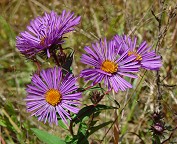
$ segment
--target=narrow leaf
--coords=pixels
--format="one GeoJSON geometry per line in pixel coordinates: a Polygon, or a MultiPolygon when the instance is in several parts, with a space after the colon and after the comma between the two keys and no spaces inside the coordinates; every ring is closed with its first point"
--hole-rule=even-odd
{"type": "Polygon", "coordinates": [[[109,121],[107,122],[106,122],[91,128],[91,130],[89,134],[89,136],[100,129],[108,125],[114,121],[109,121]]]}
{"type": "Polygon", "coordinates": [[[3,18],[0,14],[0,27],[2,27],[2,28],[5,32],[8,37],[9,42],[10,46],[15,46],[15,37],[16,37],[14,32],[11,27],[7,22],[4,17],[3,18]]]}
{"type": "Polygon", "coordinates": [[[65,142],[58,137],[48,133],[48,132],[41,130],[40,130],[36,128],[31,128],[31,129],[40,140],[47,144],[67,144],[65,142]]]}
{"type": "Polygon", "coordinates": [[[67,130],[67,126],[63,123],[62,119],[59,119],[58,121],[58,125],[64,129],[67,130]]]}
{"type": "Polygon", "coordinates": [[[117,107],[108,106],[99,104],[95,106],[93,105],[87,106],[81,109],[78,114],[74,117],[73,122],[78,123],[78,122],[83,120],[84,117],[89,116],[94,113],[99,111],[111,109],[117,109],[117,107]]]}

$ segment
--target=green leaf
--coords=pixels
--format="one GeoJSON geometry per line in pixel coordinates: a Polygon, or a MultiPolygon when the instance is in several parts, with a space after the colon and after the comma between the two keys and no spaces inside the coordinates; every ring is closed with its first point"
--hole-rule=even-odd
{"type": "Polygon", "coordinates": [[[89,137],[86,136],[82,133],[79,134],[79,140],[78,138],[77,144],[89,144],[89,143],[87,139],[89,137]]]}
{"type": "Polygon", "coordinates": [[[169,125],[164,127],[169,131],[173,131],[173,130],[172,126],[169,125]]]}
{"type": "Polygon", "coordinates": [[[8,37],[10,46],[12,47],[15,46],[15,37],[16,37],[14,32],[11,27],[7,22],[1,15],[0,17],[0,28],[2,28],[2,29],[8,37]]]}
{"type": "Polygon", "coordinates": [[[7,102],[5,106],[6,112],[7,110],[9,114],[12,115],[16,115],[14,106],[13,105],[11,102],[7,102]]]}
{"type": "Polygon", "coordinates": [[[95,90],[99,91],[100,90],[104,90],[104,89],[98,86],[94,86],[96,87],[93,87],[87,90],[89,91],[92,92],[90,91],[95,91],[95,90]]]}
{"type": "Polygon", "coordinates": [[[99,104],[95,106],[93,105],[87,106],[81,109],[78,114],[74,117],[73,122],[77,123],[83,120],[85,116],[86,118],[88,115],[88,117],[92,114],[96,112],[98,112],[104,110],[113,109],[117,109],[117,107],[108,106],[99,104]]]}
{"type": "Polygon", "coordinates": [[[110,106],[99,104],[95,106],[95,111],[99,111],[111,109],[119,109],[116,107],[110,106]]]}
{"type": "Polygon", "coordinates": [[[65,142],[68,143],[72,141],[72,136],[71,135],[67,135],[65,138],[65,142]]]}
{"type": "Polygon", "coordinates": [[[5,127],[7,127],[6,122],[6,121],[0,118],[0,126],[5,127]]]}
{"type": "Polygon", "coordinates": [[[107,122],[106,122],[91,128],[91,130],[89,134],[89,136],[100,129],[108,125],[114,121],[109,121],[107,122]]]}
{"type": "Polygon", "coordinates": [[[86,123],[80,123],[78,131],[78,136],[80,132],[81,133],[84,135],[86,134],[88,127],[86,123]]]}
{"type": "Polygon", "coordinates": [[[59,126],[66,130],[67,130],[67,126],[63,123],[62,119],[59,119],[58,122],[59,126]]]}
{"type": "Polygon", "coordinates": [[[31,129],[40,140],[47,144],[66,144],[66,142],[65,142],[58,137],[48,133],[48,132],[41,130],[40,130],[36,128],[31,128],[31,129]]]}
{"type": "Polygon", "coordinates": [[[161,144],[159,136],[154,135],[153,138],[153,142],[151,143],[156,144],[161,144]]]}

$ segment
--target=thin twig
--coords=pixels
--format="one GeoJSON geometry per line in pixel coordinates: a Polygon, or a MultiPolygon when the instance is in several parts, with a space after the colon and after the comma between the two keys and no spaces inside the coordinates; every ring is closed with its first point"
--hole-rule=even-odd
{"type": "MultiPolygon", "coordinates": [[[[159,3],[160,1],[160,11],[161,13],[159,17],[156,17],[152,9],[151,11],[153,16],[154,16],[158,23],[158,38],[157,43],[155,47],[156,54],[157,53],[158,53],[160,45],[161,38],[162,38],[161,34],[161,30],[162,16],[164,12],[163,13],[164,7],[164,0],[160,0],[159,3]]],[[[160,77],[159,70],[157,70],[156,74],[156,78],[157,92],[158,107],[158,109],[157,107],[158,111],[161,111],[161,101],[162,97],[161,94],[160,81],[160,77]]]]}
{"type": "Polygon", "coordinates": [[[171,85],[165,84],[161,84],[161,86],[168,87],[172,87],[172,88],[177,86],[177,85],[171,85]]]}
{"type": "Polygon", "coordinates": [[[70,121],[69,130],[70,134],[73,136],[74,136],[73,127],[73,121],[70,121]]]}
{"type": "Polygon", "coordinates": [[[58,60],[58,58],[56,54],[56,52],[52,51],[52,55],[58,67],[59,65],[60,67],[60,64],[58,60]]]}
{"type": "Polygon", "coordinates": [[[0,142],[2,142],[2,144],[6,144],[4,140],[0,134],[0,142]]]}
{"type": "Polygon", "coordinates": [[[174,129],[173,130],[169,137],[160,144],[165,144],[166,142],[170,140],[177,128],[177,127],[174,129]]]}
{"type": "MultiPolygon", "coordinates": [[[[158,34],[159,32],[158,36],[157,45],[156,43],[155,50],[157,54],[159,51],[160,46],[161,48],[161,44],[165,37],[170,24],[173,18],[174,18],[176,14],[177,4],[169,13],[169,15],[167,23],[163,29],[162,28],[162,17],[165,10],[166,9],[165,4],[165,0],[161,0],[159,1],[160,3],[160,11],[161,13],[159,17],[156,17],[156,16],[153,11],[152,9],[151,11],[153,16],[154,16],[158,23],[158,34]]],[[[159,70],[157,70],[156,74],[156,78],[157,92],[158,108],[157,107],[158,111],[161,111],[162,107],[161,106],[162,95],[161,92],[162,94],[161,89],[161,83],[159,70]]]]}

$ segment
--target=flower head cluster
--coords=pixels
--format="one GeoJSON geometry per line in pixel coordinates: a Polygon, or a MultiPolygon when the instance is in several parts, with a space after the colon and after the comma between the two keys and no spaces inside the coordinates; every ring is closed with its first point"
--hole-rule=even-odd
{"type": "MultiPolygon", "coordinates": [[[[83,49],[87,52],[81,56],[81,62],[92,67],[81,71],[80,76],[84,78],[87,81],[92,81],[92,85],[100,83],[103,81],[109,92],[112,88],[115,92],[124,91],[132,86],[125,77],[132,78],[137,78],[136,74],[139,70],[141,68],[152,70],[157,70],[162,66],[160,56],[156,55],[155,51],[149,50],[152,48],[147,45],[146,41],[142,42],[138,47],[136,37],[133,41],[129,36],[120,36],[116,35],[112,40],[108,41],[105,39],[95,43],[90,46],[87,46],[83,49]]],[[[27,110],[37,117],[39,121],[49,122],[49,124],[58,124],[58,116],[67,124],[67,119],[71,119],[70,112],[76,113],[80,110],[76,107],[80,104],[81,92],[78,92],[78,88],[75,84],[77,79],[70,73],[62,72],[62,69],[58,67],[54,67],[39,72],[39,74],[34,74],[31,83],[27,87],[27,96],[25,100],[27,104],[27,110]]],[[[69,70],[72,63],[73,52],[67,56],[63,51],[61,44],[64,44],[63,35],[74,30],[74,26],[78,25],[80,21],[80,17],[74,16],[74,13],[67,12],[64,10],[61,15],[57,15],[53,10],[51,13],[45,13],[42,17],[40,16],[31,21],[26,31],[22,32],[17,37],[16,45],[19,51],[28,58],[32,58],[43,51],[47,57],[53,56],[58,66],[62,66],[65,70],[69,70]],[[58,47],[61,50],[58,52],[58,47]]],[[[104,97],[98,91],[91,94],[91,99],[94,104],[96,104],[104,97]]],[[[161,130],[161,125],[158,123],[152,128],[156,130],[161,130]]]]}
{"type": "Polygon", "coordinates": [[[62,38],[64,34],[74,30],[74,26],[78,25],[80,21],[80,17],[78,17],[74,16],[74,13],[68,12],[64,10],[61,15],[57,15],[57,13],[53,11],[50,13],[45,13],[42,17],[40,16],[31,21],[29,26],[27,26],[27,30],[23,32],[20,33],[20,36],[17,36],[17,41],[16,46],[22,54],[23,54],[28,57],[31,57],[42,51],[46,53],[49,58],[51,56],[50,52],[54,49],[56,45],[60,45],[64,42],[62,38]]]}
{"type": "Polygon", "coordinates": [[[124,36],[120,36],[116,35],[112,40],[108,42],[106,39],[103,42],[102,40],[98,43],[92,44],[92,47],[87,46],[83,49],[87,52],[81,56],[81,62],[88,65],[92,66],[92,68],[90,68],[86,69],[81,72],[81,77],[82,77],[87,81],[91,80],[93,85],[101,82],[104,81],[105,86],[107,86],[109,90],[113,88],[116,93],[119,89],[123,91],[127,89],[128,88],[132,88],[132,85],[124,79],[124,75],[130,78],[136,78],[138,77],[134,74],[131,73],[137,73],[139,70],[139,68],[143,68],[151,70],[157,70],[162,66],[160,56],[157,56],[154,51],[150,51],[151,47],[148,47],[146,42],[141,43],[139,47],[137,48],[136,49],[137,44],[136,41],[137,41],[136,37],[133,41],[129,38],[131,37],[124,36]]]}
{"type": "Polygon", "coordinates": [[[152,124],[150,129],[153,133],[155,135],[159,136],[163,136],[163,135],[165,132],[166,128],[165,124],[163,120],[164,116],[164,113],[160,112],[154,112],[151,117],[151,118],[153,122],[153,124],[152,124]]]}
{"type": "Polygon", "coordinates": [[[162,65],[161,61],[161,57],[156,55],[155,51],[150,49],[152,48],[151,46],[149,47],[146,41],[143,41],[138,47],[137,44],[137,39],[135,36],[134,40],[130,40],[132,39],[128,36],[125,35],[121,36],[117,35],[113,37],[116,43],[116,49],[120,47],[120,46],[122,47],[120,51],[119,50],[119,54],[121,54],[126,51],[128,50],[128,56],[129,56],[133,55],[136,56],[136,61],[140,61],[139,62],[142,68],[149,70],[158,70],[162,65]]]}
{"type": "Polygon", "coordinates": [[[81,72],[81,77],[85,78],[86,82],[87,80],[91,80],[93,81],[92,85],[99,83],[104,79],[104,83],[108,88],[110,91],[113,88],[117,93],[119,89],[123,91],[124,91],[128,88],[132,88],[132,85],[123,78],[123,76],[126,76],[132,78],[137,78],[137,76],[133,74],[131,74],[139,71],[139,69],[140,65],[138,65],[138,61],[134,61],[136,60],[136,56],[132,55],[128,57],[128,52],[126,51],[119,55],[118,54],[121,49],[120,50],[120,46],[116,52],[115,49],[115,44],[117,44],[113,40],[109,42],[108,43],[106,39],[103,40],[105,41],[101,41],[91,45],[93,46],[91,47],[87,46],[83,49],[88,53],[82,55],[81,60],[82,63],[92,66],[93,68],[86,69],[81,72]]]}
{"type": "Polygon", "coordinates": [[[61,68],[58,68],[54,67],[56,68],[51,68],[46,70],[42,70],[39,75],[35,74],[33,75],[31,84],[28,85],[26,90],[28,94],[26,99],[25,99],[27,103],[27,110],[37,117],[38,117],[38,120],[46,122],[47,120],[50,124],[55,123],[57,126],[58,122],[57,120],[58,114],[62,120],[67,124],[67,118],[71,120],[70,113],[67,111],[70,111],[74,113],[76,113],[80,110],[76,107],[80,104],[79,101],[80,97],[81,99],[81,93],[76,91],[78,87],[75,85],[76,81],[76,78],[71,74],[67,74],[67,75],[63,77],[61,68]]]}

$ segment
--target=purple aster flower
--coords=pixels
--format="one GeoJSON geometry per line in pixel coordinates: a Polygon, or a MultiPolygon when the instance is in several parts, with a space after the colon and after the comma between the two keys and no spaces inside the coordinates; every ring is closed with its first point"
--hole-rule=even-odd
{"type": "Polygon", "coordinates": [[[136,55],[136,61],[140,61],[138,62],[140,63],[142,68],[149,70],[157,70],[162,66],[161,57],[162,56],[157,56],[154,50],[151,50],[152,47],[148,47],[148,43],[147,45],[146,41],[142,42],[138,47],[137,44],[137,39],[135,36],[134,40],[131,40],[131,38],[126,36],[127,35],[122,36],[116,35],[114,38],[114,39],[116,42],[116,47],[114,48],[118,47],[119,49],[120,45],[122,47],[120,51],[119,50],[119,54],[122,54],[123,52],[128,50],[128,56],[134,55],[135,57],[136,55]]]}
{"type": "Polygon", "coordinates": [[[80,104],[79,101],[80,97],[81,99],[81,93],[75,91],[79,88],[74,84],[76,83],[76,79],[72,74],[68,74],[64,77],[62,77],[62,72],[61,68],[55,68],[57,67],[45,70],[42,70],[39,75],[35,74],[33,75],[31,84],[28,85],[26,90],[28,94],[26,99],[25,100],[27,103],[27,110],[28,112],[32,112],[32,117],[33,115],[37,117],[39,121],[44,121],[44,123],[49,122],[49,124],[55,123],[57,126],[58,122],[57,120],[58,114],[62,120],[67,124],[67,118],[71,120],[70,113],[67,111],[70,111],[74,113],[78,113],[79,109],[79,108],[75,107],[80,104]]]}
{"type": "Polygon", "coordinates": [[[54,47],[55,45],[59,45],[63,43],[64,41],[62,40],[63,34],[67,33],[74,30],[74,28],[73,27],[79,24],[80,20],[80,16],[78,17],[74,16],[74,13],[67,12],[64,10],[61,15],[56,15],[58,14],[53,11],[50,13],[45,13],[42,17],[40,16],[31,21],[29,26],[27,26],[27,30],[23,32],[20,33],[20,36],[17,36],[17,39],[16,46],[22,54],[26,55],[27,57],[31,57],[40,52],[44,50],[44,52],[46,52],[48,57],[50,57],[50,53],[54,47]]]}
{"type": "MultiPolygon", "coordinates": [[[[133,55],[129,57],[127,57],[128,53],[126,51],[120,55],[119,56],[115,50],[115,41],[111,41],[107,43],[106,38],[105,40],[98,43],[92,44],[92,48],[91,49],[88,45],[84,48],[87,53],[82,55],[81,60],[82,63],[92,66],[92,68],[86,69],[81,72],[80,76],[84,78],[86,81],[91,80],[93,81],[93,85],[100,83],[103,79],[104,81],[105,86],[107,86],[109,90],[113,88],[117,93],[119,89],[123,91],[124,91],[128,88],[132,88],[132,85],[123,78],[123,76],[126,76],[132,78],[137,78],[137,76],[130,73],[138,72],[140,65],[136,65],[139,63],[136,60],[135,62],[136,56],[133,55]]],[[[119,52],[121,47],[119,47],[117,51],[119,52]]]]}

